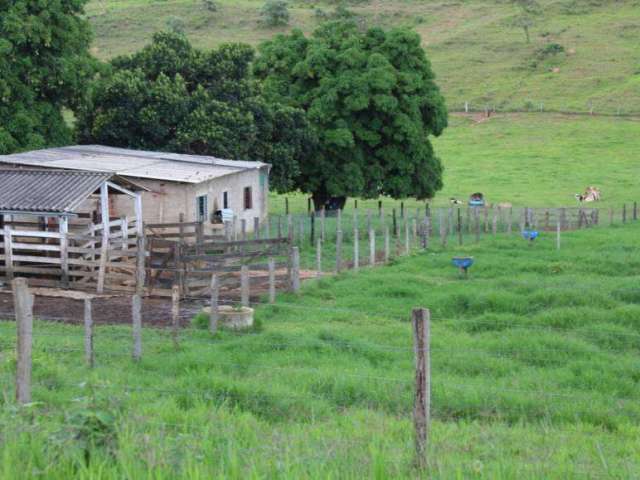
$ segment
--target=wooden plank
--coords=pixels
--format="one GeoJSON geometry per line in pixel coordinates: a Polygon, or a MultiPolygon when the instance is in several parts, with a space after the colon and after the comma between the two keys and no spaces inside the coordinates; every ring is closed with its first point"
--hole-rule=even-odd
{"type": "Polygon", "coordinates": [[[219,313],[218,309],[219,305],[219,288],[220,286],[217,274],[214,274],[211,276],[210,287],[211,292],[210,297],[210,306],[209,329],[210,333],[214,336],[217,332],[219,319],[219,313]]]}
{"type": "Polygon", "coordinates": [[[184,228],[193,227],[197,226],[200,222],[175,222],[173,223],[145,223],[146,228],[154,229],[173,228],[184,228]]]}
{"type": "Polygon", "coordinates": [[[30,293],[25,279],[21,278],[16,278],[12,282],[13,295],[17,329],[16,382],[16,399],[19,404],[26,404],[31,402],[32,347],[33,317],[32,311],[34,298],[30,293]]]}
{"type": "Polygon", "coordinates": [[[61,238],[61,234],[58,232],[29,231],[23,230],[12,230],[12,235],[15,237],[21,237],[44,238],[53,238],[57,239],[61,238]]]}
{"type": "Polygon", "coordinates": [[[108,259],[109,237],[109,211],[108,188],[106,183],[100,187],[100,200],[102,223],[102,238],[100,259],[98,280],[97,281],[97,293],[102,293],[104,289],[106,270],[106,264],[108,259]]]}
{"type": "Polygon", "coordinates": [[[269,282],[269,303],[275,303],[276,297],[276,293],[275,270],[275,262],[274,258],[269,258],[268,262],[269,282]]]}
{"type": "Polygon", "coordinates": [[[60,249],[61,271],[62,277],[61,279],[63,287],[68,287],[69,281],[69,267],[68,244],[68,219],[65,217],[61,217],[59,225],[59,231],[61,235],[60,242],[60,249]]]}
{"type": "Polygon", "coordinates": [[[13,280],[13,258],[12,235],[12,231],[10,227],[5,225],[4,230],[4,240],[3,244],[4,248],[4,254],[5,272],[6,276],[9,281],[13,280]]]}
{"type": "Polygon", "coordinates": [[[415,392],[413,416],[415,435],[415,464],[421,470],[425,470],[427,466],[427,454],[430,424],[430,392],[431,388],[430,349],[430,313],[428,309],[419,308],[412,311],[412,321],[414,341],[415,369],[415,392]]]}

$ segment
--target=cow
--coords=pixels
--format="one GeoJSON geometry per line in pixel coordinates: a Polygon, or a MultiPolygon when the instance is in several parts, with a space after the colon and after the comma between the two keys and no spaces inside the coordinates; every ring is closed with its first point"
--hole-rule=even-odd
{"type": "Polygon", "coordinates": [[[601,193],[599,189],[593,186],[590,186],[586,188],[584,193],[580,194],[575,194],[575,198],[580,202],[590,202],[599,201],[601,198],[601,193]]]}

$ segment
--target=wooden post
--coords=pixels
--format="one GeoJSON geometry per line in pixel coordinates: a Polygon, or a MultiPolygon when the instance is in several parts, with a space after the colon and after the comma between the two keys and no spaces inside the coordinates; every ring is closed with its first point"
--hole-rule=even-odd
{"type": "Polygon", "coordinates": [[[446,248],[447,244],[447,228],[445,220],[446,217],[444,217],[442,209],[439,209],[439,232],[441,239],[441,243],[443,248],[446,248]]]}
{"type": "Polygon", "coordinates": [[[173,342],[175,349],[179,349],[178,336],[179,321],[180,307],[180,287],[177,285],[173,285],[172,290],[172,336],[173,342]]]}
{"type": "Polygon", "coordinates": [[[483,207],[484,223],[484,229],[483,233],[488,233],[489,229],[488,224],[488,209],[486,205],[483,207]]]}
{"type": "Polygon", "coordinates": [[[392,221],[393,233],[394,237],[398,237],[398,231],[396,214],[396,210],[394,207],[392,210],[392,221]]]}
{"type": "Polygon", "coordinates": [[[310,213],[310,244],[312,248],[315,243],[315,223],[316,215],[315,211],[310,213]]]}
{"type": "Polygon", "coordinates": [[[409,255],[411,250],[410,237],[410,233],[409,220],[407,219],[406,218],[404,223],[405,229],[405,247],[405,255],[409,255]]]}
{"type": "Polygon", "coordinates": [[[372,213],[370,209],[367,209],[366,214],[367,223],[366,225],[367,231],[371,230],[372,226],[372,213]]]}
{"type": "Polygon", "coordinates": [[[291,214],[287,214],[287,237],[289,240],[290,244],[293,244],[295,240],[295,235],[293,223],[293,218],[291,214]]]}
{"type": "Polygon", "coordinates": [[[132,356],[134,361],[140,361],[142,356],[142,342],[141,338],[142,324],[142,316],[141,312],[142,308],[142,303],[141,298],[138,294],[132,296],[132,322],[133,344],[133,352],[132,356]]]}
{"type": "Polygon", "coordinates": [[[480,217],[478,207],[474,207],[474,211],[475,229],[475,240],[477,244],[480,240],[480,217]]]}
{"type": "Polygon", "coordinates": [[[268,274],[269,288],[268,286],[269,292],[269,303],[275,303],[276,297],[276,285],[275,264],[275,260],[271,256],[268,260],[268,274]]]}
{"type": "Polygon", "coordinates": [[[626,209],[626,204],[623,204],[622,213],[622,222],[623,224],[626,223],[626,216],[627,218],[626,209]]]}
{"type": "Polygon", "coordinates": [[[138,237],[144,235],[143,210],[142,205],[142,199],[141,194],[136,194],[134,201],[134,207],[136,219],[136,234],[138,237]]]}
{"type": "Polygon", "coordinates": [[[93,333],[92,307],[90,298],[85,298],[84,303],[84,337],[85,359],[86,364],[90,368],[94,367],[93,333]]]}
{"type": "Polygon", "coordinates": [[[507,224],[507,234],[510,236],[512,233],[513,212],[513,207],[510,207],[509,210],[507,224]]]}
{"type": "Polygon", "coordinates": [[[303,244],[305,236],[305,230],[304,225],[305,221],[305,217],[306,216],[302,215],[299,218],[299,241],[301,245],[303,244]]]}
{"type": "Polygon", "coordinates": [[[247,240],[247,232],[246,219],[242,219],[240,220],[241,228],[241,241],[243,241],[243,242],[247,240]]]}
{"type": "Polygon", "coordinates": [[[496,208],[492,207],[492,214],[493,212],[492,219],[492,235],[495,237],[497,233],[498,219],[498,211],[496,208]]]}
{"type": "Polygon", "coordinates": [[[59,220],[60,246],[61,275],[62,288],[69,288],[69,265],[68,242],[68,218],[63,216],[59,220]]]}
{"type": "Polygon", "coordinates": [[[339,208],[336,212],[336,231],[341,230],[342,230],[342,210],[340,209],[339,208]]]}
{"type": "Polygon", "coordinates": [[[318,238],[316,242],[316,273],[317,277],[323,276],[322,275],[322,242],[321,238],[318,238]]]}
{"type": "Polygon", "coordinates": [[[336,271],[339,275],[342,269],[342,240],[343,235],[341,230],[337,230],[336,235],[336,271]]]}
{"type": "Polygon", "coordinates": [[[383,212],[382,201],[378,201],[378,214],[380,219],[382,219],[383,215],[383,212]]]}
{"type": "Polygon", "coordinates": [[[291,255],[292,257],[291,262],[292,266],[291,271],[291,289],[293,293],[298,293],[300,290],[300,255],[298,247],[292,247],[291,255]]]}
{"type": "Polygon", "coordinates": [[[413,416],[415,433],[415,464],[421,470],[425,470],[428,462],[427,455],[430,425],[430,401],[431,387],[430,354],[430,313],[428,309],[418,308],[413,310],[412,315],[415,363],[415,391],[413,416]]]}
{"type": "Polygon", "coordinates": [[[321,225],[320,226],[321,228],[320,237],[323,243],[325,241],[326,231],[326,227],[325,223],[326,215],[325,208],[326,207],[322,206],[320,212],[320,221],[321,225]]]}
{"type": "Polygon", "coordinates": [[[289,201],[288,197],[285,197],[285,214],[288,215],[289,215],[289,201]]]}
{"type": "Polygon", "coordinates": [[[17,352],[16,375],[16,399],[19,404],[31,403],[31,383],[32,361],[33,307],[34,298],[29,291],[26,279],[22,278],[17,278],[12,281],[13,298],[17,329],[17,352]]]}
{"type": "Polygon", "coordinates": [[[634,201],[633,204],[633,214],[632,218],[635,222],[636,221],[638,217],[637,212],[638,212],[637,207],[637,201],[634,201]]]}
{"type": "Polygon", "coordinates": [[[369,264],[370,266],[374,266],[376,261],[376,257],[375,236],[375,232],[372,227],[369,231],[369,264]]]}
{"type": "Polygon", "coordinates": [[[13,268],[12,234],[10,225],[4,225],[4,241],[5,271],[5,275],[8,281],[12,281],[14,277],[13,268]]]}
{"type": "Polygon", "coordinates": [[[405,215],[404,202],[401,202],[400,205],[400,218],[404,219],[405,217],[405,215]]]}
{"type": "Polygon", "coordinates": [[[249,269],[247,265],[241,265],[241,273],[240,277],[241,283],[241,305],[244,307],[250,307],[250,288],[249,269]]]}
{"type": "Polygon", "coordinates": [[[146,239],[144,235],[137,237],[136,268],[136,294],[141,296],[144,295],[145,282],[146,272],[145,266],[146,254],[146,239]]]}
{"type": "Polygon", "coordinates": [[[254,217],[253,221],[254,225],[253,227],[254,231],[254,239],[259,240],[261,236],[260,235],[260,218],[258,217],[254,217]]]}
{"type": "Polygon", "coordinates": [[[110,234],[109,219],[109,212],[108,189],[106,182],[100,187],[100,198],[102,222],[102,234],[101,249],[97,287],[97,293],[103,293],[104,289],[106,272],[106,266],[108,259],[109,238],[110,234]]]}
{"type": "Polygon", "coordinates": [[[214,273],[211,278],[210,289],[210,307],[209,326],[209,330],[212,335],[216,334],[218,329],[219,313],[219,281],[218,276],[214,273]]]}
{"type": "Polygon", "coordinates": [[[283,238],[282,225],[282,218],[279,214],[278,216],[277,227],[277,238],[283,238]]]}
{"type": "Polygon", "coordinates": [[[356,224],[356,227],[354,227],[353,236],[354,253],[353,266],[354,270],[359,270],[359,231],[356,224]]]}
{"type": "Polygon", "coordinates": [[[463,245],[462,219],[461,210],[459,206],[457,209],[457,225],[458,241],[459,245],[463,245]]]}
{"type": "Polygon", "coordinates": [[[415,219],[412,219],[412,229],[413,241],[414,245],[417,244],[418,236],[418,223],[417,218],[413,218],[415,219]]]}
{"type": "Polygon", "coordinates": [[[560,250],[561,244],[561,219],[559,213],[558,214],[556,229],[556,238],[557,250],[560,250]]]}
{"type": "Polygon", "coordinates": [[[384,262],[386,265],[389,261],[390,257],[390,236],[389,227],[385,225],[384,230],[384,262]]]}
{"type": "Polygon", "coordinates": [[[195,240],[196,244],[196,253],[199,255],[204,253],[203,247],[204,239],[204,230],[203,223],[204,222],[200,221],[196,224],[195,228],[195,232],[196,236],[195,240]]]}

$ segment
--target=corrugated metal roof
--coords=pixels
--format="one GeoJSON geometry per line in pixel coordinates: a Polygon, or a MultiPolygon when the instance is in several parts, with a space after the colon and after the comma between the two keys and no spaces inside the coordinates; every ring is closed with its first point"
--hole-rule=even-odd
{"type": "Polygon", "coordinates": [[[76,172],[45,170],[0,170],[0,211],[11,212],[36,212],[71,213],[88,197],[99,188],[105,181],[109,180],[113,174],[101,172],[76,172]]]}
{"type": "Polygon", "coordinates": [[[0,162],[28,166],[75,170],[109,172],[123,176],[190,183],[194,184],[235,173],[267,166],[267,164],[260,162],[225,160],[210,156],[174,154],[173,153],[141,151],[93,145],[56,148],[0,156],[0,162]]]}

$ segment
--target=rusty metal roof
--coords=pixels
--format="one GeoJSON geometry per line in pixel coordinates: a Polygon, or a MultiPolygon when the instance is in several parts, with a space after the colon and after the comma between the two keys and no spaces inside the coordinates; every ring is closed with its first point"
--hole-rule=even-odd
{"type": "Polygon", "coordinates": [[[49,170],[0,170],[0,212],[42,212],[62,214],[71,213],[106,181],[112,177],[111,173],[97,172],[65,171],[49,170]]]}
{"type": "Polygon", "coordinates": [[[171,181],[195,184],[232,174],[268,167],[264,162],[225,160],[210,156],[177,154],[165,152],[142,151],[94,145],[81,145],[47,149],[0,156],[0,163],[28,166],[35,168],[54,168],[59,169],[109,172],[126,177],[171,181]]]}

